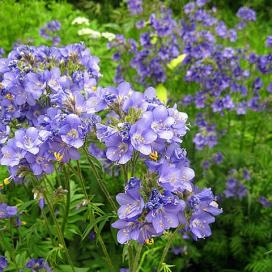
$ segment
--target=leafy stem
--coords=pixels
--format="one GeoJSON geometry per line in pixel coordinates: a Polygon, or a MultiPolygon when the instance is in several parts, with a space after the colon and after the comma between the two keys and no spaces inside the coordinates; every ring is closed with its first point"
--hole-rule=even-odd
{"type": "Polygon", "coordinates": [[[132,268],[131,272],[132,270],[132,272],[136,272],[138,268],[138,264],[140,259],[143,246],[142,244],[137,244],[136,247],[136,253],[132,268]]]}
{"type": "Polygon", "coordinates": [[[64,249],[67,260],[69,263],[71,267],[73,272],[75,272],[75,271],[70,255],[65,242],[64,237],[59,224],[56,218],[54,211],[53,205],[48,196],[48,192],[47,188],[46,181],[44,178],[43,180],[45,184],[45,190],[43,193],[45,199],[48,206],[49,210],[50,213],[57,231],[58,239],[63,248],[64,249]]]}
{"type": "Polygon", "coordinates": [[[95,165],[89,155],[87,150],[84,147],[84,150],[86,154],[87,159],[94,174],[96,178],[98,184],[100,188],[103,192],[110,204],[113,210],[115,211],[117,210],[117,206],[115,202],[113,200],[104,182],[100,176],[100,175],[97,170],[95,165]]]}
{"type": "MultiPolygon", "coordinates": [[[[96,234],[98,241],[101,247],[111,271],[114,271],[114,267],[112,263],[111,259],[108,252],[103,239],[100,234],[99,230],[96,223],[94,223],[94,230],[96,234]]],[[[86,200],[90,201],[90,199],[88,195],[84,180],[80,166],[80,164],[77,160],[77,171],[80,183],[81,186],[85,196],[86,200]]],[[[93,222],[97,221],[96,220],[95,215],[93,209],[91,209],[90,217],[90,221],[93,222]]]]}
{"type": "Polygon", "coordinates": [[[168,240],[164,248],[159,264],[157,270],[157,272],[160,272],[161,270],[162,264],[163,264],[166,257],[171,246],[174,239],[175,235],[178,231],[180,228],[178,227],[175,231],[170,233],[168,237],[168,240]]]}
{"type": "Polygon", "coordinates": [[[70,186],[70,180],[69,175],[65,166],[63,165],[64,174],[65,178],[65,182],[64,183],[66,184],[65,189],[67,189],[66,200],[65,212],[64,217],[62,223],[61,230],[63,234],[65,230],[65,228],[69,214],[70,206],[71,197],[70,186]]]}

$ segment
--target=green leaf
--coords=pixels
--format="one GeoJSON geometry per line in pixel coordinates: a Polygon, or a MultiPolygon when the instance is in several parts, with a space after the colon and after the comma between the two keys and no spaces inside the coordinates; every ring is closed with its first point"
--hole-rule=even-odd
{"type": "Polygon", "coordinates": [[[172,59],[168,64],[169,65],[167,65],[169,69],[173,70],[179,65],[182,63],[186,56],[186,54],[182,54],[180,55],[176,58],[172,59]]]}
{"type": "Polygon", "coordinates": [[[156,90],[156,94],[159,99],[164,103],[167,103],[167,90],[163,84],[159,84],[158,86],[157,84],[156,90]]]}

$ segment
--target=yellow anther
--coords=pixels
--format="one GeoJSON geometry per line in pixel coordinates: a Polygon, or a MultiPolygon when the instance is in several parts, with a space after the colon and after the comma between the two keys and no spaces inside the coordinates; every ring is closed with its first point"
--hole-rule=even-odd
{"type": "Polygon", "coordinates": [[[3,182],[5,186],[6,185],[10,184],[10,178],[5,178],[3,182]]]}
{"type": "Polygon", "coordinates": [[[57,161],[60,162],[62,161],[63,157],[63,155],[62,154],[58,152],[54,152],[54,156],[57,161]]]}
{"type": "Polygon", "coordinates": [[[154,243],[154,239],[152,238],[148,238],[150,239],[146,239],[145,242],[146,245],[153,245],[154,243]]]}
{"type": "Polygon", "coordinates": [[[13,96],[9,93],[8,92],[5,96],[5,98],[9,100],[13,100],[13,96]]]}
{"type": "Polygon", "coordinates": [[[92,86],[92,90],[95,91],[97,90],[97,87],[96,86],[92,86]]]}
{"type": "Polygon", "coordinates": [[[22,226],[23,225],[26,225],[28,223],[25,221],[21,221],[22,226]]]}
{"type": "Polygon", "coordinates": [[[158,159],[158,152],[156,151],[152,152],[149,154],[150,159],[154,160],[155,161],[159,160],[158,159]]]}
{"type": "Polygon", "coordinates": [[[78,138],[79,134],[78,136],[78,131],[76,129],[72,128],[67,134],[67,136],[71,137],[75,139],[78,138]]]}

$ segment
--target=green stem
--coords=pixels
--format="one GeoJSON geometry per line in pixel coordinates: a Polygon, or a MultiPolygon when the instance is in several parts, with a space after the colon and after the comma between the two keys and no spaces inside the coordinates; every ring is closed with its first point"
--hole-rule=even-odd
{"type": "Polygon", "coordinates": [[[229,110],[227,113],[228,120],[227,123],[227,129],[228,133],[230,133],[230,129],[231,119],[231,115],[230,117],[231,112],[229,110]]]}
{"type": "Polygon", "coordinates": [[[43,217],[45,221],[45,224],[51,240],[53,245],[54,244],[56,244],[52,242],[55,240],[52,234],[51,233],[49,226],[50,226],[49,222],[43,209],[41,211],[43,217]]]}
{"type": "Polygon", "coordinates": [[[134,153],[132,163],[132,174],[131,172],[132,178],[134,176],[136,167],[137,161],[139,157],[139,152],[135,152],[137,153],[134,153]]]}
{"type": "Polygon", "coordinates": [[[55,164],[54,167],[56,175],[56,179],[58,187],[60,187],[62,185],[60,179],[59,178],[59,174],[58,176],[59,171],[57,167],[57,164],[55,164]]]}
{"type": "Polygon", "coordinates": [[[240,144],[240,153],[243,149],[244,141],[244,137],[246,126],[246,116],[242,116],[241,125],[241,129],[240,144]]]}
{"type": "Polygon", "coordinates": [[[131,244],[131,240],[129,243],[128,241],[128,259],[129,271],[133,272],[133,249],[131,244]]]}
{"type": "Polygon", "coordinates": [[[89,198],[86,187],[84,181],[82,173],[80,166],[80,165],[79,161],[76,161],[77,165],[77,171],[80,183],[81,186],[84,193],[86,199],[88,200],[89,198]]]}
{"type": "Polygon", "coordinates": [[[16,261],[16,249],[14,245],[14,238],[12,224],[12,218],[9,219],[9,223],[11,238],[11,242],[12,248],[11,252],[15,263],[16,269],[18,269],[18,265],[16,261]]]}
{"type": "MultiPolygon", "coordinates": [[[[94,225],[94,230],[97,236],[98,240],[106,259],[108,264],[111,269],[111,271],[114,271],[114,267],[104,242],[101,236],[98,228],[96,222],[94,225]]],[[[88,201],[90,201],[86,188],[79,162],[77,160],[77,167],[78,175],[80,182],[80,184],[84,193],[85,197],[88,201]]],[[[95,222],[95,215],[93,210],[91,210],[90,220],[91,222],[95,222]]]]}
{"type": "Polygon", "coordinates": [[[63,234],[61,231],[61,229],[55,215],[53,206],[47,194],[48,193],[46,185],[46,182],[44,182],[45,184],[45,190],[43,194],[45,198],[47,204],[52,218],[55,226],[56,228],[57,233],[59,242],[62,246],[65,252],[66,257],[71,267],[73,272],[75,272],[75,270],[73,264],[71,260],[70,255],[65,242],[63,234]]]}
{"type": "Polygon", "coordinates": [[[145,258],[147,254],[151,254],[151,252],[155,252],[161,249],[161,247],[159,246],[157,247],[156,247],[144,252],[141,258],[141,260],[139,266],[137,268],[136,272],[139,272],[140,271],[145,260],[145,258]]]}
{"type": "Polygon", "coordinates": [[[44,177],[49,185],[52,191],[54,190],[54,188],[51,182],[47,176],[48,175],[44,175],[44,177]]]}
{"type": "Polygon", "coordinates": [[[157,272],[160,272],[161,271],[161,267],[166,257],[171,246],[174,239],[176,233],[179,229],[178,227],[175,231],[169,234],[168,240],[164,248],[163,253],[160,260],[157,270],[157,272]]]}
{"type": "Polygon", "coordinates": [[[253,140],[251,146],[251,153],[254,153],[254,148],[255,150],[257,136],[260,125],[259,122],[258,122],[256,127],[255,127],[253,140]]]}
{"type": "Polygon", "coordinates": [[[138,264],[141,256],[141,253],[143,246],[142,244],[137,244],[136,254],[135,257],[132,269],[132,272],[136,272],[138,268],[138,264]]]}
{"type": "Polygon", "coordinates": [[[98,184],[100,188],[103,192],[106,197],[110,203],[111,206],[114,211],[118,210],[117,209],[117,206],[113,200],[110,194],[105,185],[103,180],[101,178],[96,168],[96,167],[93,162],[90,158],[88,153],[86,149],[84,149],[85,153],[86,153],[87,159],[96,178],[98,184]]]}
{"type": "Polygon", "coordinates": [[[123,172],[124,178],[124,182],[125,184],[128,180],[128,173],[127,166],[126,165],[122,165],[123,172]]]}
{"type": "MultiPolygon", "coordinates": [[[[98,237],[98,242],[99,242],[103,252],[106,258],[107,262],[110,267],[111,271],[115,271],[115,269],[113,265],[109,255],[106,247],[102,238],[99,233],[99,231],[96,224],[94,225],[94,229],[98,237]]],[[[95,221],[95,218],[94,219],[95,221]]]]}
{"type": "Polygon", "coordinates": [[[63,168],[65,177],[65,181],[66,187],[65,189],[67,189],[66,200],[65,212],[64,217],[62,223],[61,229],[62,233],[64,233],[66,224],[68,219],[70,207],[71,196],[70,187],[70,179],[68,174],[67,171],[66,167],[63,164],[63,168]]]}

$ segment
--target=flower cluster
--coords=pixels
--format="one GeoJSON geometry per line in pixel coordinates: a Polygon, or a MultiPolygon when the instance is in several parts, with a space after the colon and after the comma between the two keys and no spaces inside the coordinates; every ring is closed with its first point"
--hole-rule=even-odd
{"type": "MultiPolygon", "coordinates": [[[[239,37],[245,35],[241,30],[250,21],[256,21],[255,11],[245,7],[240,8],[237,14],[240,20],[239,24],[229,29],[224,21],[217,19],[215,8],[208,10],[204,5],[209,1],[194,1],[184,5],[184,18],[179,21],[174,18],[171,11],[163,7],[152,13],[146,21],[145,17],[136,23],[136,28],[144,30],[139,35],[139,40],[121,38],[116,36],[115,40],[109,45],[117,49],[114,59],[119,62],[116,72],[116,82],[123,80],[127,75],[127,69],[134,69],[137,75],[137,81],[147,85],[151,82],[159,83],[166,82],[170,74],[173,81],[173,72],[181,72],[185,74],[184,80],[188,82],[197,83],[198,89],[193,95],[185,94],[183,101],[185,106],[194,102],[197,108],[210,107],[213,112],[222,114],[226,111],[235,111],[239,115],[245,115],[247,110],[260,111],[265,107],[265,97],[261,94],[260,90],[265,87],[261,79],[252,72],[254,68],[262,74],[271,74],[271,54],[259,55],[250,51],[249,47],[239,48],[235,43],[239,37]],[[129,64],[125,65],[127,59],[129,59],[129,64]]],[[[271,46],[270,37],[267,37],[266,46],[271,46]]],[[[270,93],[272,88],[268,84],[267,89],[270,93]]]]}
{"type": "Polygon", "coordinates": [[[49,265],[45,259],[41,258],[36,259],[32,258],[26,263],[25,267],[31,270],[31,272],[42,271],[52,272],[53,271],[49,266],[49,265]]]}
{"type": "Polygon", "coordinates": [[[245,197],[248,193],[248,189],[246,187],[240,180],[248,181],[251,178],[248,170],[247,169],[243,169],[243,171],[238,171],[234,169],[231,169],[229,178],[227,180],[226,184],[226,188],[224,191],[225,197],[228,198],[234,198],[241,199],[245,197]]]}
{"type": "Polygon", "coordinates": [[[200,150],[207,146],[210,148],[214,147],[217,143],[217,133],[215,127],[215,125],[209,125],[205,119],[204,118],[202,114],[198,114],[196,121],[197,126],[198,126],[200,131],[199,132],[195,134],[193,141],[197,149],[200,150]]]}
{"type": "MultiPolygon", "coordinates": [[[[114,56],[114,60],[119,61],[121,57],[127,52],[128,52],[130,59],[130,66],[137,72],[137,81],[143,84],[148,85],[150,82],[157,83],[165,82],[167,78],[166,72],[167,74],[168,65],[171,61],[179,57],[182,51],[182,45],[179,41],[177,23],[173,18],[172,13],[169,9],[162,8],[160,13],[152,13],[147,21],[140,20],[135,26],[140,29],[142,28],[146,30],[146,31],[140,34],[139,42],[132,39],[126,40],[122,35],[116,36],[116,40],[110,43],[110,48],[117,48],[117,51],[114,56]]],[[[116,76],[117,83],[126,73],[126,67],[122,67],[121,64],[117,67],[116,76]]]]}
{"type": "MultiPolygon", "coordinates": [[[[244,48],[230,47],[235,43],[238,38],[239,31],[245,26],[246,22],[256,20],[256,15],[254,11],[248,8],[243,7],[238,10],[237,15],[241,20],[237,26],[229,30],[224,22],[216,18],[216,10],[208,10],[191,2],[183,8],[188,17],[184,19],[183,26],[181,31],[184,44],[184,52],[186,56],[184,63],[186,65],[185,76],[185,81],[199,83],[199,90],[191,98],[189,102],[194,102],[197,108],[210,107],[213,112],[222,114],[226,111],[234,110],[239,115],[244,115],[248,109],[258,111],[262,109],[264,105],[261,99],[260,90],[263,84],[259,78],[255,78],[255,75],[251,72],[254,62],[258,67],[258,63],[262,58],[263,70],[267,69],[270,61],[268,56],[258,56],[254,53],[250,52],[247,46],[244,48]],[[223,45],[227,40],[229,45],[223,45]],[[246,59],[246,66],[244,62],[246,59]]],[[[263,72],[259,69],[262,74],[263,72]]]]}
{"type": "Polygon", "coordinates": [[[143,0],[128,0],[127,2],[128,8],[131,14],[133,15],[137,15],[142,13],[143,12],[142,1],[143,0]]]}
{"type": "Polygon", "coordinates": [[[1,147],[0,160],[1,165],[8,166],[12,178],[16,181],[21,181],[27,171],[31,171],[37,176],[52,173],[54,169],[53,163],[57,161],[67,162],[71,159],[80,159],[78,149],[83,145],[85,137],[99,117],[93,115],[92,111],[88,105],[91,97],[95,95],[96,82],[100,75],[97,58],[90,55],[89,51],[81,44],[75,44],[62,48],[34,47],[22,46],[15,48],[8,57],[0,60],[1,86],[0,94],[1,116],[2,123],[0,129],[0,143],[1,147]]]}
{"type": "Polygon", "coordinates": [[[125,189],[125,193],[121,193],[117,195],[117,200],[120,205],[118,212],[119,219],[111,225],[119,230],[117,237],[118,241],[123,244],[130,240],[135,240],[141,243],[147,243],[149,240],[161,235],[169,229],[184,226],[184,230],[190,232],[194,239],[203,238],[211,235],[211,230],[209,224],[215,221],[214,217],[222,212],[215,200],[214,196],[210,189],[205,189],[201,191],[189,183],[193,175],[188,168],[186,173],[184,168],[179,172],[184,172],[182,176],[178,176],[178,170],[171,169],[173,174],[167,173],[167,182],[162,182],[165,178],[165,173],[162,173],[157,182],[150,180],[143,182],[139,179],[133,177],[128,182],[125,189]],[[149,193],[148,190],[149,187],[153,188],[149,193]],[[173,187],[171,183],[175,183],[173,187]]]}
{"type": "Polygon", "coordinates": [[[242,198],[246,196],[248,191],[247,190],[245,186],[240,182],[236,179],[232,178],[227,179],[226,188],[224,192],[224,193],[227,199],[232,197],[241,199],[242,198]]]}
{"type": "Polygon", "coordinates": [[[210,229],[208,225],[214,221],[214,215],[221,213],[210,190],[201,192],[193,186],[194,171],[189,166],[189,162],[186,156],[186,150],[180,147],[181,137],[185,135],[187,130],[187,114],[179,111],[174,107],[169,109],[156,98],[154,89],[149,88],[143,93],[134,92],[128,83],[123,82],[116,88],[104,89],[96,96],[90,106],[96,111],[107,108],[111,110],[105,122],[96,124],[96,136],[105,146],[105,154],[108,160],[120,164],[127,164],[130,160],[133,165],[138,161],[144,161],[147,168],[144,178],[131,178],[126,185],[125,192],[117,195],[117,201],[120,205],[118,212],[119,220],[112,225],[119,229],[118,242],[124,243],[130,240],[136,240],[142,243],[153,237],[161,235],[166,230],[185,224],[193,234],[195,238],[202,238],[210,235],[210,229]],[[186,223],[185,212],[191,214],[191,221],[186,223]],[[189,206],[186,201],[191,201],[189,206]],[[196,203],[192,204],[194,198],[196,203]]]}
{"type": "Polygon", "coordinates": [[[61,29],[61,25],[59,21],[53,20],[54,21],[50,21],[43,26],[40,30],[39,32],[40,36],[46,39],[46,40],[50,40],[54,46],[58,45],[60,42],[61,41],[59,36],[55,34],[61,29]]]}
{"type": "Polygon", "coordinates": [[[238,10],[237,15],[238,17],[245,21],[256,21],[256,15],[255,11],[247,7],[242,7],[238,10]]]}

